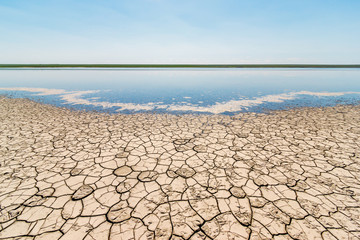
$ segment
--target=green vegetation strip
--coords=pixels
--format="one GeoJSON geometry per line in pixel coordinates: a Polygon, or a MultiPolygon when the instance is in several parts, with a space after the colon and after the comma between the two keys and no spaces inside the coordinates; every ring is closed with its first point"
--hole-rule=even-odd
{"type": "Polygon", "coordinates": [[[0,64],[0,68],[43,68],[360,68],[360,64],[0,64]]]}

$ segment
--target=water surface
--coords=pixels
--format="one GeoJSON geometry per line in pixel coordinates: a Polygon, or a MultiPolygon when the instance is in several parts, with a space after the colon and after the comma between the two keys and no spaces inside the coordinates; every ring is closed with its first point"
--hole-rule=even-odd
{"type": "Polygon", "coordinates": [[[259,112],[277,109],[286,109],[290,107],[315,106],[332,106],[338,104],[357,104],[360,99],[360,69],[354,69],[63,69],[44,70],[38,69],[0,70],[0,94],[4,94],[14,97],[24,97],[58,106],[64,106],[79,109],[126,113],[143,112],[198,113],[231,114],[250,111],[259,112]]]}

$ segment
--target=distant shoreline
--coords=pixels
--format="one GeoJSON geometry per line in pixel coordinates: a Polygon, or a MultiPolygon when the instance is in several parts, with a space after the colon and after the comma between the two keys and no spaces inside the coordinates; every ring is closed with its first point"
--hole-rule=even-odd
{"type": "Polygon", "coordinates": [[[360,64],[0,64],[0,69],[10,69],[39,68],[360,68],[360,64]]]}

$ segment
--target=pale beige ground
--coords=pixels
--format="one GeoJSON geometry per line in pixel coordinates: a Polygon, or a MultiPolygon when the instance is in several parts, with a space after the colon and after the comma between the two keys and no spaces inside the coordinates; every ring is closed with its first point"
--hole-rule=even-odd
{"type": "Polygon", "coordinates": [[[75,112],[36,103],[27,100],[0,98],[0,239],[205,239],[360,239],[360,108],[356,106],[342,106],[331,108],[308,108],[276,112],[266,115],[244,114],[233,117],[225,116],[185,116],[138,114],[134,115],[111,115],[75,112]]]}

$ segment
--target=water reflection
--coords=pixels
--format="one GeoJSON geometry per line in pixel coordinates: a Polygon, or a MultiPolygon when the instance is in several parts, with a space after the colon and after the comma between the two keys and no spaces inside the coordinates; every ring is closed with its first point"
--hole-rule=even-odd
{"type": "Polygon", "coordinates": [[[115,70],[87,70],[0,70],[0,93],[10,94],[16,97],[28,97],[61,106],[70,106],[78,109],[105,110],[112,112],[123,112],[146,111],[184,113],[192,112],[211,113],[234,113],[244,111],[263,111],[267,109],[282,109],[290,106],[328,106],[340,103],[344,104],[355,103],[360,99],[360,71],[355,69],[347,70],[330,69],[312,70],[303,69],[299,70],[288,69],[264,70],[256,69],[252,70],[236,69],[201,69],[181,70],[177,69],[115,70]]]}

